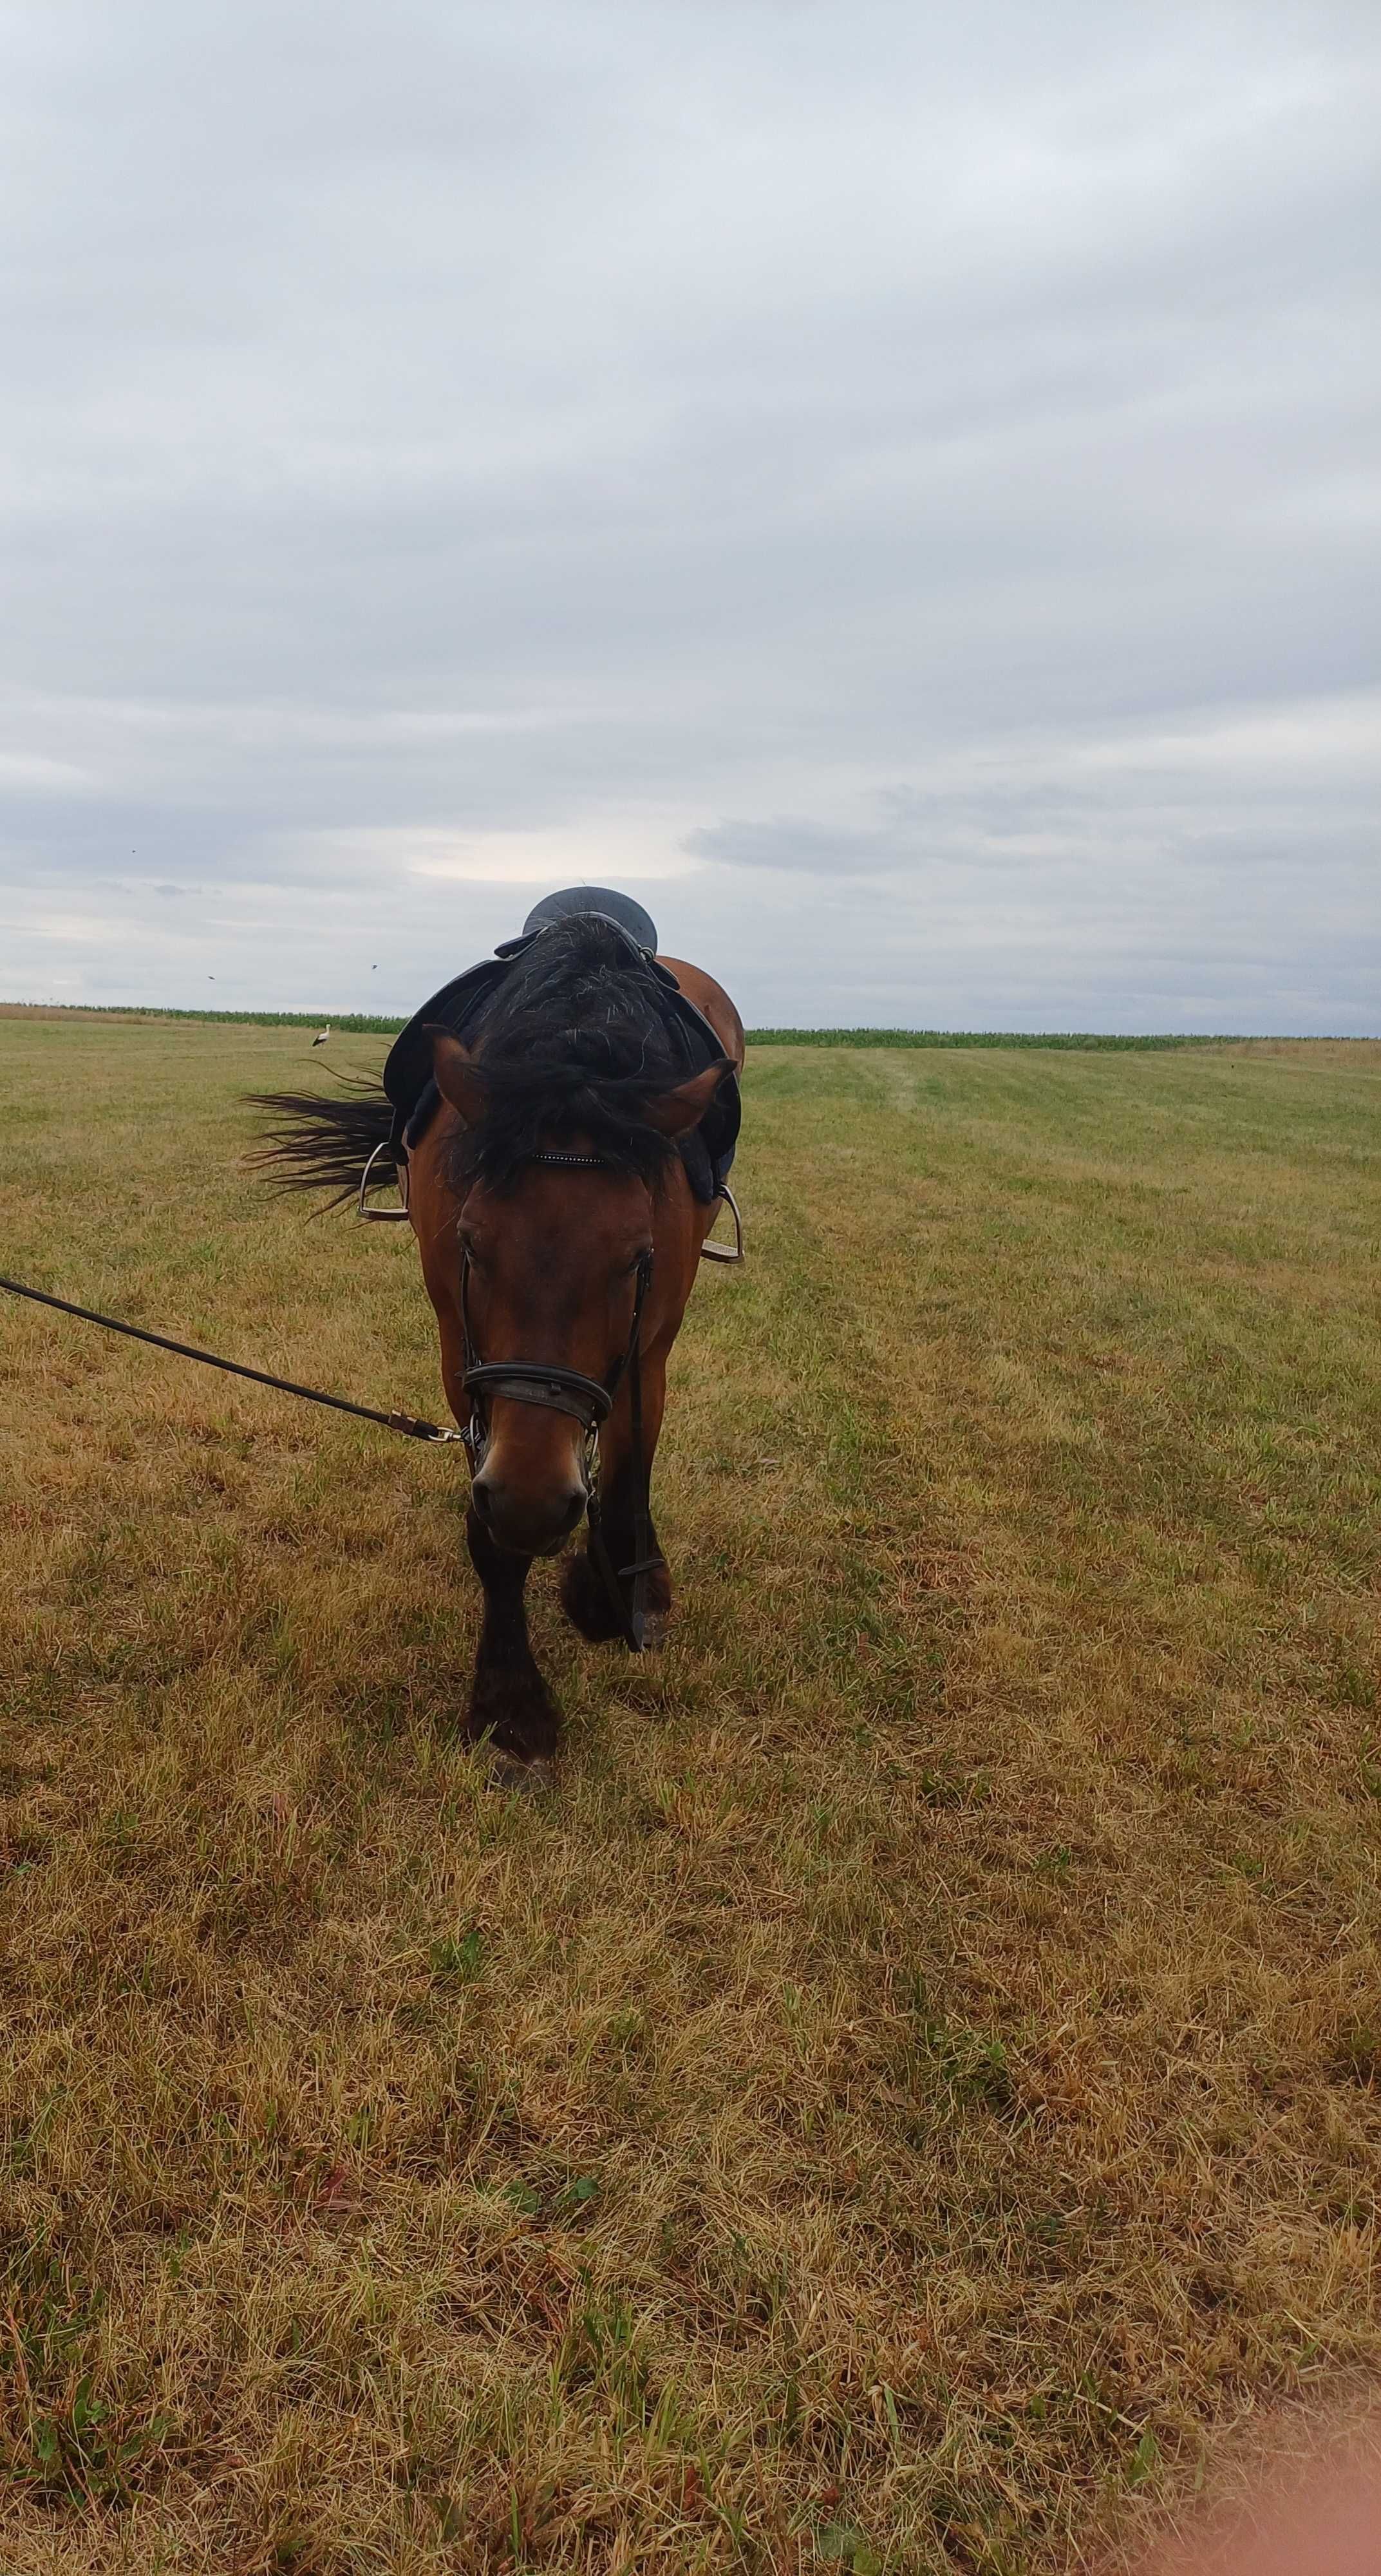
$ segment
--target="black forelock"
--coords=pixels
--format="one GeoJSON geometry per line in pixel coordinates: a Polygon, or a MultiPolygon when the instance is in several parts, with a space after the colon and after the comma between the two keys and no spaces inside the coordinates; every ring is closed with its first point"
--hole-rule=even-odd
{"type": "Polygon", "coordinates": [[[458,1132],[452,1150],[453,1178],[462,1185],[508,1186],[533,1154],[580,1137],[612,1167],[652,1181],[675,1149],[646,1121],[649,1105],[686,1076],[666,1024],[661,987],[643,952],[619,926],[592,914],[555,921],[514,963],[475,1033],[472,1063],[485,1098],[481,1123],[458,1132]]]}

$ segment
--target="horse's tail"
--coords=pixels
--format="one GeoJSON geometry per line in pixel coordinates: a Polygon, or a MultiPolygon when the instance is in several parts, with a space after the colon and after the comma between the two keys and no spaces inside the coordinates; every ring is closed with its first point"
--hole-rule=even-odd
{"type": "MultiPolygon", "coordinates": [[[[341,1076],[342,1095],[285,1092],[249,1095],[251,1105],[267,1115],[262,1149],[251,1157],[251,1162],[282,1189],[307,1191],[325,1188],[332,1192],[326,1206],[340,1205],[356,1197],[366,1165],[378,1148],[389,1146],[393,1128],[393,1107],[376,1079],[341,1076]]],[[[382,1152],[370,1178],[370,1188],[387,1186],[396,1177],[397,1157],[382,1152]]]]}

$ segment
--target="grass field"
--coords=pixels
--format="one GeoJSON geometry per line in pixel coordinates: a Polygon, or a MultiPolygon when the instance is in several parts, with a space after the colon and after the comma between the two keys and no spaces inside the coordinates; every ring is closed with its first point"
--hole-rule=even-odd
{"type": "MultiPolygon", "coordinates": [[[[681,1604],[673,1646],[645,1665],[577,1645],[539,1568],[534,1633],[571,1718],[563,1783],[549,1799],[500,1793],[450,1733],[475,1633],[455,1453],[431,1453],[0,1299],[3,1977],[0,2564],[5,2576],[419,2576],[426,2570],[1041,2572],[1096,2558],[1106,2534],[1189,2486],[1214,2428],[1381,2359],[1376,2273],[1381,2099],[1379,1590],[1381,1046],[1236,1042],[1219,1052],[771,1050],[750,1056],[740,1179],[752,1266],[702,1278],[681,1345],[656,1490],[681,1604]]],[[[297,1077],[307,1051],[292,1027],[0,1020],[6,1271],[372,1402],[437,1411],[435,1347],[410,1236],[276,1204],[242,1175],[240,1091],[297,1077]]]]}

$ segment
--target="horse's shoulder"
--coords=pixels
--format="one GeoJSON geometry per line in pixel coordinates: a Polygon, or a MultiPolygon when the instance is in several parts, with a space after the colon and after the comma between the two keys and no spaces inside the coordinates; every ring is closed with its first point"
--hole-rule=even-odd
{"type": "Polygon", "coordinates": [[[679,988],[710,1023],[736,1070],[742,1070],[745,1047],[743,1024],[735,1006],[723,987],[703,969],[674,957],[659,954],[658,963],[673,976],[679,988]]]}

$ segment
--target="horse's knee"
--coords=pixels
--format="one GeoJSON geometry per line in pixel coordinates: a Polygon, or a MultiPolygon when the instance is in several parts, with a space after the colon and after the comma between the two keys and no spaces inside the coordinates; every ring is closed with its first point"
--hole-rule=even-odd
{"type": "MultiPolygon", "coordinates": [[[[627,1644],[628,1604],[625,1596],[629,1587],[623,1587],[616,1602],[600,1564],[587,1546],[567,1559],[560,1588],[561,1605],[568,1620],[589,1643],[604,1643],[621,1640],[627,1644]]],[[[651,1567],[645,1579],[646,1611],[642,1651],[655,1651],[664,1641],[670,1615],[672,1590],[669,1572],[663,1562],[651,1567]]],[[[612,1541],[615,1534],[606,1529],[606,1540],[612,1541]]]]}

